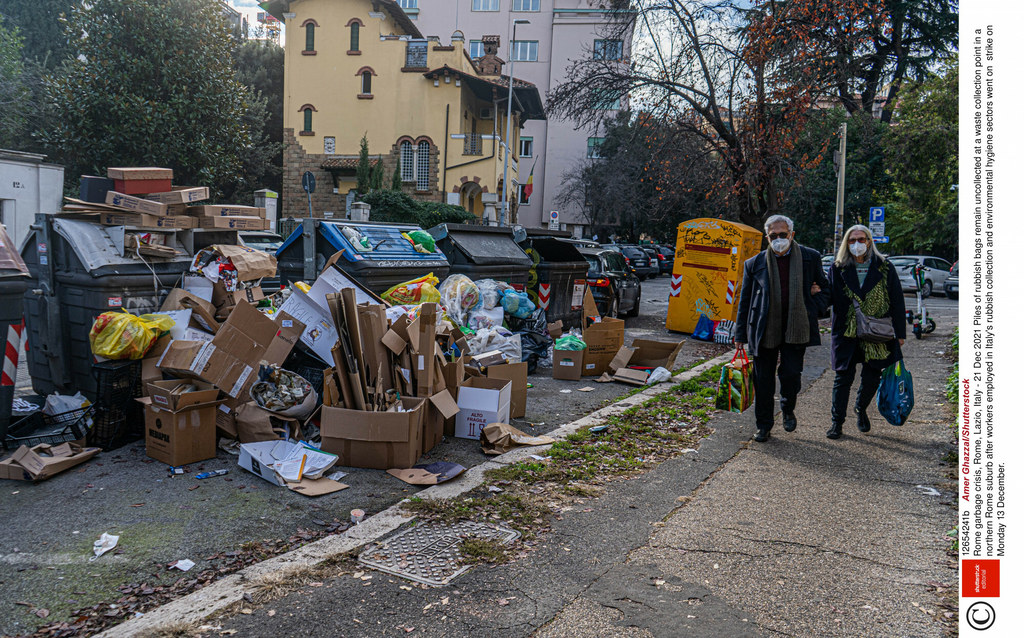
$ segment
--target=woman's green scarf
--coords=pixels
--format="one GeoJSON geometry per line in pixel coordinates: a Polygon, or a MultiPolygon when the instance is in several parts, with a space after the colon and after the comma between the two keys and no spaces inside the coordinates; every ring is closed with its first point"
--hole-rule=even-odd
{"type": "MultiPolygon", "coordinates": [[[[882,277],[870,291],[862,299],[846,285],[846,292],[849,297],[858,301],[864,314],[875,318],[883,317],[889,310],[888,282],[887,281],[888,263],[883,260],[880,270],[882,277]]],[[[883,360],[889,356],[889,349],[885,343],[874,343],[858,340],[859,346],[863,352],[865,360],[883,360]]],[[[849,338],[857,338],[857,326],[855,308],[851,303],[847,313],[845,330],[843,336],[849,338]]]]}

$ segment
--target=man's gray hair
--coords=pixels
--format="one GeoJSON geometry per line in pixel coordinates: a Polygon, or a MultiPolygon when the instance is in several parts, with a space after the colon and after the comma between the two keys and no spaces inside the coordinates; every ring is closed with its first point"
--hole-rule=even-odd
{"type": "Polygon", "coordinates": [[[767,235],[771,226],[781,222],[784,222],[787,226],[790,233],[792,233],[794,229],[793,221],[789,218],[783,215],[776,214],[769,217],[766,221],[764,225],[765,234],[767,235]]]}

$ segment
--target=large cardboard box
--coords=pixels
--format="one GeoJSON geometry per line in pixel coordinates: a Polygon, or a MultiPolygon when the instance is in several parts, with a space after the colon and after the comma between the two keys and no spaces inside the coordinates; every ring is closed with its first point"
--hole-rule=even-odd
{"type": "Polygon", "coordinates": [[[321,414],[321,449],[339,456],[338,465],[375,469],[407,469],[413,466],[421,455],[425,398],[406,398],[401,400],[405,412],[372,412],[327,406],[323,406],[321,414]]]}
{"type": "Polygon", "coordinates": [[[108,191],[105,199],[105,203],[111,206],[133,212],[157,216],[165,216],[169,214],[169,204],[156,202],[151,200],[121,193],[114,191],[108,191]]]}
{"type": "Polygon", "coordinates": [[[147,455],[156,460],[175,467],[216,457],[216,414],[219,401],[213,401],[190,405],[176,412],[164,409],[154,404],[151,397],[138,399],[144,405],[146,434],[145,438],[147,455]]]}
{"type": "Polygon", "coordinates": [[[223,229],[246,230],[269,230],[269,221],[260,217],[240,216],[220,216],[218,217],[200,217],[191,219],[198,219],[198,227],[204,229],[223,229]]]}
{"type": "Polygon", "coordinates": [[[120,226],[129,226],[145,228],[190,229],[197,227],[195,218],[184,216],[160,216],[138,213],[101,213],[99,219],[101,225],[120,226]]]}
{"type": "Polygon", "coordinates": [[[166,410],[177,412],[188,407],[205,403],[216,401],[219,395],[219,390],[211,384],[199,381],[180,380],[156,381],[148,384],[147,388],[149,397],[153,405],[166,410]]]}
{"type": "Polygon", "coordinates": [[[528,374],[528,364],[524,362],[487,366],[486,377],[493,379],[503,379],[511,382],[510,418],[522,418],[526,415],[528,374]]]}
{"type": "Polygon", "coordinates": [[[234,205],[201,205],[188,207],[187,212],[189,215],[197,217],[254,217],[265,218],[266,214],[266,209],[262,207],[236,206],[234,205]]]}
{"type": "Polygon", "coordinates": [[[591,325],[583,331],[583,339],[587,345],[583,358],[583,376],[598,376],[607,371],[608,366],[624,342],[624,321],[616,318],[604,318],[599,322],[591,325]]]}
{"type": "Polygon", "coordinates": [[[188,187],[174,186],[170,192],[153,193],[146,196],[145,199],[165,204],[175,205],[176,204],[186,204],[207,199],[209,198],[209,189],[206,187],[188,187]]]}
{"type": "Polygon", "coordinates": [[[631,345],[635,350],[627,365],[641,367],[663,367],[672,370],[675,361],[683,345],[684,341],[672,342],[665,342],[643,339],[635,339],[631,345]]]}
{"type": "Polygon", "coordinates": [[[479,439],[482,429],[492,422],[508,423],[510,412],[512,382],[502,379],[491,379],[484,377],[474,377],[466,380],[459,389],[457,404],[459,408],[455,426],[455,438],[479,439]]]}
{"type": "Polygon", "coordinates": [[[114,180],[114,190],[121,193],[134,195],[166,192],[172,190],[173,169],[154,167],[112,167],[107,169],[107,177],[114,180]]]}
{"type": "Polygon", "coordinates": [[[574,381],[580,380],[582,375],[585,351],[579,351],[559,350],[555,349],[553,352],[553,378],[558,379],[574,381]]]}
{"type": "Polygon", "coordinates": [[[41,481],[86,461],[100,452],[100,448],[96,447],[83,448],[73,443],[65,443],[55,446],[42,444],[31,447],[21,445],[12,456],[0,462],[0,479],[35,481],[41,481]]]}

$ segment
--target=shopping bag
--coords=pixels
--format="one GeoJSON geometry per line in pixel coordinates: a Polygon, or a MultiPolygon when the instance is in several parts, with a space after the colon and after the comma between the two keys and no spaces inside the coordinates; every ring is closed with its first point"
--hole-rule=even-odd
{"type": "Polygon", "coordinates": [[[733,337],[735,322],[728,320],[722,320],[716,323],[714,334],[714,342],[720,344],[731,344],[733,341],[733,337]]]}
{"type": "Polygon", "coordinates": [[[142,359],[160,336],[174,326],[174,320],[167,315],[151,314],[136,316],[122,310],[122,312],[104,312],[97,317],[90,331],[89,337],[92,353],[108,359],[142,359]]]}
{"type": "Polygon", "coordinates": [[[694,339],[705,341],[712,341],[714,332],[714,324],[710,318],[702,313],[691,335],[694,339]]]}
{"type": "Polygon", "coordinates": [[[887,367],[883,372],[880,385],[877,394],[877,406],[880,413],[889,423],[895,426],[901,426],[906,422],[914,406],[914,397],[912,376],[902,360],[887,367]]]}
{"type": "Polygon", "coordinates": [[[753,403],[753,368],[744,349],[738,348],[731,362],[722,367],[716,401],[716,408],[733,412],[743,412],[753,403]]]}

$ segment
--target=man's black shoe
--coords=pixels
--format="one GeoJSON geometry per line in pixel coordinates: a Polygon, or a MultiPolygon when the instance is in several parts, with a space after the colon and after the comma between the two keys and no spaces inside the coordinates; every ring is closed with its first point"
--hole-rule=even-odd
{"type": "Polygon", "coordinates": [[[759,442],[766,442],[769,438],[769,429],[759,429],[753,438],[754,441],[759,442]]]}
{"type": "Polygon", "coordinates": [[[838,423],[833,423],[831,429],[827,430],[826,437],[830,439],[839,439],[842,435],[842,424],[838,423]]]}
{"type": "Polygon", "coordinates": [[[783,427],[786,432],[792,432],[796,429],[797,425],[797,421],[795,413],[791,412],[787,413],[783,411],[783,427]]]}
{"type": "Polygon", "coordinates": [[[857,427],[861,432],[866,433],[870,431],[871,425],[867,415],[866,414],[866,410],[862,408],[862,409],[857,410],[857,427]]]}

